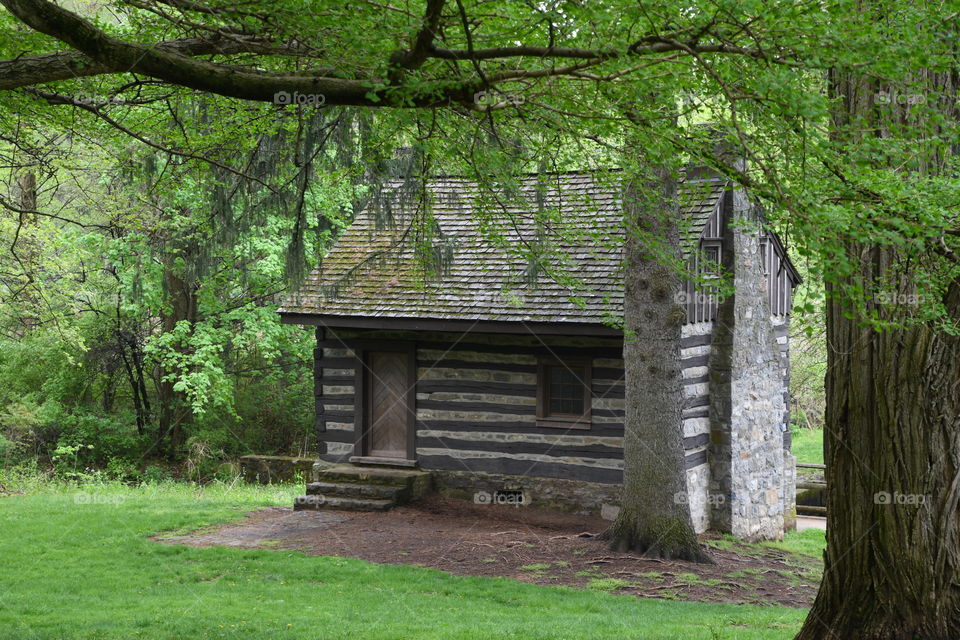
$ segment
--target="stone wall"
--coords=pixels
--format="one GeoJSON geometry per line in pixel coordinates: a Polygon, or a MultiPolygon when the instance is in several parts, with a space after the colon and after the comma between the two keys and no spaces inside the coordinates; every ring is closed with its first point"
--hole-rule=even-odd
{"type": "Polygon", "coordinates": [[[772,315],[771,319],[780,355],[781,374],[784,404],[785,408],[781,427],[784,434],[784,449],[791,450],[790,427],[789,394],[790,382],[789,350],[790,346],[789,337],[789,316],[782,316],[772,315]]]}
{"type": "Polygon", "coordinates": [[[449,470],[436,470],[434,474],[434,486],[443,495],[477,501],[482,499],[481,494],[491,494],[496,491],[511,490],[523,492],[525,506],[545,507],[574,512],[583,515],[600,515],[609,519],[614,518],[620,500],[621,486],[605,483],[597,483],[568,479],[481,473],[449,470]]]}
{"type": "Polygon", "coordinates": [[[786,448],[783,452],[784,466],[781,489],[783,498],[783,506],[784,510],[783,523],[784,531],[795,530],[797,525],[796,486],[796,459],[786,448]]]}
{"type": "Polygon", "coordinates": [[[311,477],[312,468],[316,460],[311,458],[288,457],[284,456],[249,455],[238,458],[241,474],[246,482],[252,483],[267,484],[283,482],[306,481],[311,477]]]}
{"type": "Polygon", "coordinates": [[[759,222],[751,217],[752,209],[740,191],[730,193],[730,223],[727,229],[723,260],[733,271],[736,293],[721,303],[717,319],[711,361],[711,394],[710,497],[712,527],[747,540],[782,538],[788,487],[784,481],[785,469],[783,427],[786,405],[784,400],[781,354],[770,317],[766,276],[761,271],[759,222]]]}
{"type": "Polygon", "coordinates": [[[789,332],[789,316],[781,315],[773,315],[771,319],[780,353],[781,373],[784,403],[785,410],[781,426],[783,435],[784,467],[782,486],[782,493],[784,505],[784,530],[792,530],[796,529],[796,458],[792,456],[790,400],[789,396],[790,382],[790,370],[789,351],[790,347],[789,332]]]}

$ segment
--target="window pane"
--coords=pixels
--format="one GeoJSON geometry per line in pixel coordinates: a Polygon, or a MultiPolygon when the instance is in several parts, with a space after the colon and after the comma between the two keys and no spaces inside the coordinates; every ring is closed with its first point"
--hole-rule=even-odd
{"type": "Polygon", "coordinates": [[[580,368],[569,368],[562,366],[553,366],[548,368],[549,384],[548,410],[550,415],[572,415],[579,416],[584,414],[584,370],[580,368]]]}
{"type": "Polygon", "coordinates": [[[703,249],[703,258],[700,270],[701,273],[710,274],[718,274],[720,255],[719,248],[715,246],[708,246],[703,249]]]}

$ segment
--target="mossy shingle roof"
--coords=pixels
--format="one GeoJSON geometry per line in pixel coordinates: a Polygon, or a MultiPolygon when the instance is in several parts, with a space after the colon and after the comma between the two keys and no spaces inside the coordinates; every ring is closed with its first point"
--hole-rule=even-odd
{"type": "MultiPolygon", "coordinates": [[[[436,225],[429,243],[418,237],[424,208],[415,199],[402,198],[400,183],[385,185],[385,199],[391,204],[389,220],[371,210],[360,212],[323,261],[283,303],[280,313],[337,316],[416,319],[598,323],[621,313],[623,299],[621,269],[623,232],[620,184],[616,180],[578,172],[524,177],[510,198],[491,197],[489,190],[481,191],[474,181],[457,178],[435,179],[428,184],[429,210],[436,225]],[[427,275],[416,255],[426,247],[439,252],[440,265],[427,275]],[[531,271],[529,252],[548,246],[541,270],[531,271]]],[[[706,220],[718,205],[726,183],[716,180],[680,185],[679,200],[682,213],[682,241],[686,254],[695,248],[706,220]]]]}

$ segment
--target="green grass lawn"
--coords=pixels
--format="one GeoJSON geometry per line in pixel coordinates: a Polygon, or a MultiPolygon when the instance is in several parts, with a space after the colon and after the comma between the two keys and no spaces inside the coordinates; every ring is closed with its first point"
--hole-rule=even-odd
{"type": "Polygon", "coordinates": [[[289,504],[299,488],[214,485],[201,491],[192,486],[167,484],[133,489],[117,485],[37,489],[24,495],[0,497],[0,640],[168,638],[358,639],[385,640],[485,638],[508,639],[707,639],[790,638],[797,631],[806,611],[789,608],[707,604],[639,599],[593,591],[530,585],[507,579],[455,577],[435,570],[382,565],[336,557],[309,557],[299,552],[162,545],[147,538],[159,532],[193,529],[239,518],[244,511],[268,504],[289,504]]]}
{"type": "Polygon", "coordinates": [[[761,553],[765,550],[770,549],[782,551],[812,559],[821,559],[826,545],[825,531],[818,529],[807,529],[802,531],[790,531],[786,533],[782,541],[768,541],[753,543],[746,543],[728,534],[723,534],[719,538],[708,541],[708,545],[718,549],[735,551],[748,555],[755,553],[761,553]]]}
{"type": "Polygon", "coordinates": [[[810,429],[802,428],[793,430],[792,434],[792,453],[796,458],[797,462],[813,464],[824,464],[823,439],[823,431],[819,429],[810,429]]]}

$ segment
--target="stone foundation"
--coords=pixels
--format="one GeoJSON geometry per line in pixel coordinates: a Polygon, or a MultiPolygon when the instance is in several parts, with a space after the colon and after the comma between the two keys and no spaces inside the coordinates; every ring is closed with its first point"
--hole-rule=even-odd
{"type": "Polygon", "coordinates": [[[617,485],[579,481],[575,480],[440,470],[433,471],[435,488],[444,496],[481,501],[487,498],[483,494],[491,494],[495,491],[523,491],[524,506],[534,506],[569,511],[582,515],[596,515],[611,519],[620,500],[621,487],[617,485]]]}
{"type": "Polygon", "coordinates": [[[249,455],[238,458],[241,474],[246,482],[264,484],[300,481],[306,482],[310,479],[313,466],[316,460],[312,458],[249,455]]]}

